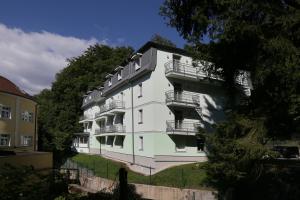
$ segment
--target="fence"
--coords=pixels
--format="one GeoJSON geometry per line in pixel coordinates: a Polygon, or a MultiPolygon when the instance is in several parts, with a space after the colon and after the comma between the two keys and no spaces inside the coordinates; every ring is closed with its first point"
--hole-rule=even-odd
{"type": "MultiPolygon", "coordinates": [[[[161,172],[153,175],[153,168],[149,166],[144,166],[143,168],[145,174],[149,174],[147,176],[128,170],[128,183],[135,183],[151,185],[160,185],[181,188],[201,188],[200,182],[203,174],[203,170],[196,166],[199,164],[195,164],[193,168],[182,168],[182,167],[167,169],[169,170],[161,172]]],[[[112,180],[116,180],[118,174],[119,168],[123,167],[126,165],[121,163],[119,165],[113,164],[113,165],[108,161],[100,162],[90,161],[83,163],[77,163],[71,160],[67,160],[61,168],[70,169],[78,169],[78,177],[92,177],[96,176],[112,180]]]]}

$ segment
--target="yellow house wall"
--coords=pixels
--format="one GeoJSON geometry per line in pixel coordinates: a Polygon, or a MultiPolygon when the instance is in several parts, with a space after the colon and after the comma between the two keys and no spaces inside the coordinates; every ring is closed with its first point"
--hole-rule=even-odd
{"type": "Polygon", "coordinates": [[[31,153],[26,153],[18,155],[12,156],[0,156],[0,166],[5,164],[6,163],[17,166],[33,166],[35,170],[36,168],[37,170],[42,169],[51,169],[53,166],[53,156],[51,152],[35,152],[31,153]]]}
{"type": "Polygon", "coordinates": [[[12,107],[11,108],[11,119],[0,119],[0,134],[9,134],[11,139],[11,147],[15,146],[14,141],[15,141],[14,132],[15,134],[16,124],[16,103],[17,99],[16,96],[10,95],[0,92],[0,104],[1,104],[12,107]]]}
{"type": "MultiPolygon", "coordinates": [[[[34,138],[35,128],[35,116],[36,118],[35,107],[36,103],[30,100],[23,98],[20,97],[19,100],[19,121],[19,137],[22,135],[27,136],[33,136],[33,139],[36,139],[34,138]],[[32,112],[33,114],[33,122],[26,122],[22,121],[21,117],[21,113],[25,111],[32,112]]],[[[19,138],[18,142],[17,146],[20,146],[20,140],[19,138]]],[[[32,147],[33,149],[33,146],[32,147]]]]}
{"type": "Polygon", "coordinates": [[[6,105],[11,107],[11,119],[0,119],[0,134],[10,134],[10,147],[0,147],[0,148],[11,149],[15,149],[16,151],[20,151],[24,150],[27,151],[34,150],[34,145],[27,147],[20,146],[21,139],[21,135],[33,136],[33,144],[36,140],[35,135],[35,127],[36,129],[35,122],[36,112],[35,108],[36,104],[34,101],[18,96],[0,92],[0,104],[6,105]],[[33,112],[33,122],[24,122],[21,118],[21,113],[24,111],[33,112]]]}

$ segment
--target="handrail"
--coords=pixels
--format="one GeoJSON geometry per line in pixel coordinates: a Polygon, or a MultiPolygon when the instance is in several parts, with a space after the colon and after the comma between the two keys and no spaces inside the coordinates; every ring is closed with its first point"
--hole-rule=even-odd
{"type": "Polygon", "coordinates": [[[113,109],[125,109],[125,102],[123,101],[113,100],[113,101],[107,104],[100,106],[100,109],[99,114],[104,113],[102,112],[106,112],[113,109]]]}
{"type": "Polygon", "coordinates": [[[194,94],[189,93],[184,91],[178,91],[170,90],[165,93],[166,97],[166,102],[178,102],[194,104],[199,104],[200,102],[199,96],[194,94]]]}
{"type": "Polygon", "coordinates": [[[126,128],[124,125],[120,124],[116,124],[112,125],[108,125],[104,127],[100,127],[100,128],[95,130],[95,134],[110,133],[123,133],[125,132],[125,128],[126,128]]]}
{"type": "Polygon", "coordinates": [[[189,121],[183,121],[167,120],[166,123],[167,126],[166,131],[169,132],[179,132],[194,133],[198,132],[198,128],[200,127],[200,123],[189,121]]]}
{"type": "MultiPolygon", "coordinates": [[[[203,67],[197,66],[195,67],[189,64],[183,63],[177,60],[172,60],[165,63],[165,74],[169,73],[170,72],[175,72],[181,74],[185,75],[184,76],[188,75],[190,76],[194,76],[197,78],[201,78],[206,77],[217,80],[224,81],[224,79],[218,75],[213,73],[209,73],[208,71],[203,69],[203,67]]],[[[246,87],[249,86],[248,81],[249,76],[248,72],[244,71],[245,72],[241,72],[236,78],[236,83],[246,87]]]]}
{"type": "Polygon", "coordinates": [[[80,121],[89,119],[90,120],[94,119],[90,116],[84,115],[82,116],[80,116],[79,119],[80,121]]]}

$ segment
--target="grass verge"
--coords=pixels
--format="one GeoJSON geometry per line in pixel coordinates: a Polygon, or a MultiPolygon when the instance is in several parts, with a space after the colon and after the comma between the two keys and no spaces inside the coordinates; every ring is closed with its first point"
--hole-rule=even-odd
{"type": "Polygon", "coordinates": [[[126,167],[128,171],[128,183],[136,183],[156,185],[183,188],[192,188],[199,189],[204,187],[203,182],[206,176],[205,170],[202,169],[203,163],[199,163],[189,164],[173,167],[166,169],[154,175],[150,176],[145,176],[141,174],[134,172],[127,168],[125,164],[120,162],[113,161],[96,155],[78,154],[70,159],[74,161],[79,165],[86,168],[92,170],[95,174],[97,176],[110,179],[112,180],[117,179],[117,174],[120,167],[126,167]]]}

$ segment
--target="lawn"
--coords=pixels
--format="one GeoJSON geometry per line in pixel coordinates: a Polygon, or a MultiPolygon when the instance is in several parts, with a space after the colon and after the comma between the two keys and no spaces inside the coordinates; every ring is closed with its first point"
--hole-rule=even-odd
{"type": "MultiPolygon", "coordinates": [[[[203,188],[204,186],[203,182],[206,175],[205,170],[200,167],[203,166],[203,163],[199,163],[195,164],[188,164],[174,167],[166,169],[154,175],[150,176],[145,176],[141,174],[134,172],[127,168],[128,174],[128,183],[137,183],[166,186],[184,188],[203,188]]],[[[116,178],[118,171],[120,167],[125,167],[125,164],[107,159],[96,155],[78,154],[71,159],[79,165],[83,167],[87,168],[93,171],[96,176],[102,177],[114,180],[116,178]]]]}

